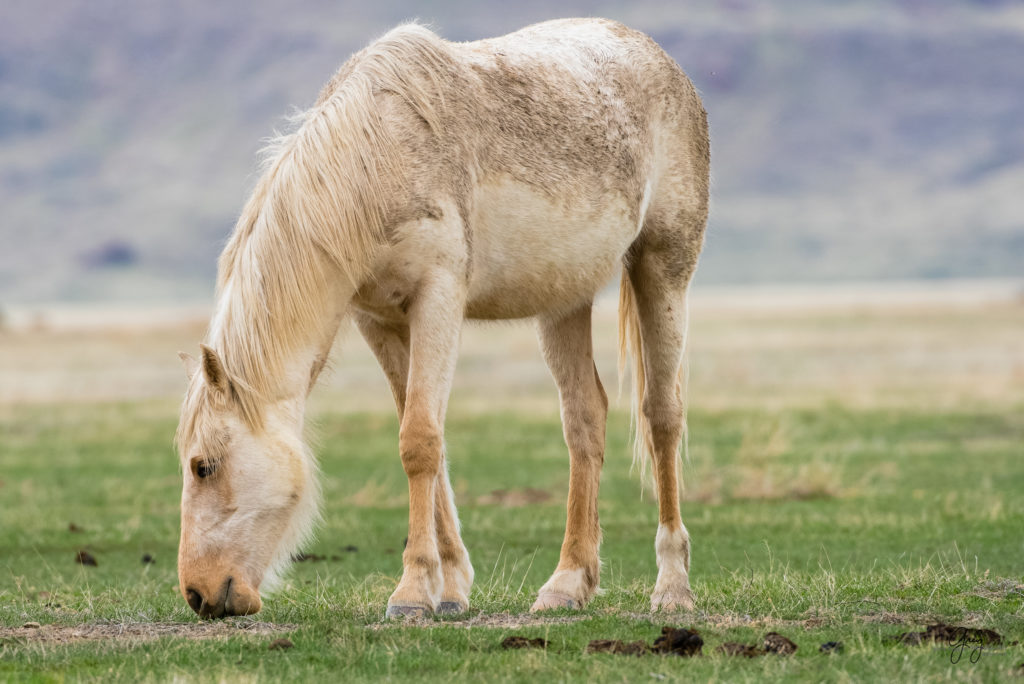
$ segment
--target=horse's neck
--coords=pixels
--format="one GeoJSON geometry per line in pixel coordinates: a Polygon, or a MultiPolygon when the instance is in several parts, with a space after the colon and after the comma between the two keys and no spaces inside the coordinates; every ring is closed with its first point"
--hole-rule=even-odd
{"type": "Polygon", "coordinates": [[[240,361],[231,369],[240,374],[239,380],[254,388],[270,402],[283,402],[296,405],[300,413],[329,352],[341,321],[345,315],[351,295],[344,284],[339,282],[327,295],[317,299],[323,304],[315,323],[304,330],[282,331],[290,337],[288,344],[281,344],[271,339],[252,339],[257,336],[270,337],[271,326],[257,324],[256,316],[273,317],[280,312],[267,311],[259,301],[254,306],[263,308],[252,310],[252,305],[232,299],[239,295],[228,282],[219,300],[209,333],[210,344],[216,349],[230,349],[229,354],[240,361]],[[273,349],[284,350],[283,354],[273,359],[258,357],[258,350],[266,354],[273,349]],[[238,318],[239,308],[247,314],[245,319],[228,324],[226,320],[229,315],[238,318]],[[245,372],[254,372],[265,373],[265,377],[246,377],[245,372]],[[233,334],[228,332],[229,327],[234,329],[233,334]]]}

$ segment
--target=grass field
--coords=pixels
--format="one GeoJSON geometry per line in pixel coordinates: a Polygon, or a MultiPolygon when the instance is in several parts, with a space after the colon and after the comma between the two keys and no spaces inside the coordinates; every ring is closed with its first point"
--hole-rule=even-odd
{"type": "MultiPolygon", "coordinates": [[[[626,402],[610,418],[601,496],[603,591],[585,610],[536,617],[526,614],[536,590],[556,565],[569,471],[553,392],[527,326],[468,329],[447,428],[453,483],[477,577],[469,615],[408,624],[382,621],[385,603],[400,575],[407,492],[387,391],[358,339],[344,340],[332,377],[316,392],[313,413],[324,483],[324,524],[282,590],[254,617],[200,623],[177,593],[175,565],[180,474],[171,443],[182,380],[172,351],[195,345],[202,328],[190,320],[129,331],[116,323],[63,325],[54,318],[7,331],[0,341],[0,680],[276,680],[447,679],[492,681],[692,679],[842,681],[997,681],[1024,672],[1024,645],[986,646],[971,663],[972,643],[955,664],[951,645],[903,645],[890,638],[935,622],[994,629],[1009,643],[1024,639],[1024,306],[1019,300],[951,302],[941,297],[893,302],[823,297],[767,306],[753,298],[705,298],[694,305],[689,460],[683,514],[693,540],[694,614],[661,616],[646,612],[654,578],[655,503],[629,468],[626,402]],[[705,641],[701,658],[586,654],[591,639],[653,640],[665,624],[696,628],[705,641]],[[756,643],[773,630],[799,645],[795,655],[742,658],[714,652],[725,641],[756,643]],[[502,650],[500,643],[508,634],[547,638],[548,649],[502,650]],[[96,568],[74,562],[83,548],[97,558],[96,568]],[[842,653],[821,654],[820,644],[842,640],[842,653]],[[269,643],[284,636],[294,647],[270,651],[269,643]]],[[[598,364],[614,395],[612,312],[605,306],[597,313],[598,364]]]]}

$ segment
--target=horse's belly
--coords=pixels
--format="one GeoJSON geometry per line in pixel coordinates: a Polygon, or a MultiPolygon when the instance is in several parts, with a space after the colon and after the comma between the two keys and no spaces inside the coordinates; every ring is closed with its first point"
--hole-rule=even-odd
{"type": "Polygon", "coordinates": [[[471,274],[466,317],[481,319],[521,318],[569,308],[589,300],[615,273],[623,254],[638,234],[642,206],[630,206],[621,195],[602,196],[596,201],[582,201],[571,198],[554,198],[530,186],[509,181],[484,185],[477,194],[470,238],[471,274]]]}

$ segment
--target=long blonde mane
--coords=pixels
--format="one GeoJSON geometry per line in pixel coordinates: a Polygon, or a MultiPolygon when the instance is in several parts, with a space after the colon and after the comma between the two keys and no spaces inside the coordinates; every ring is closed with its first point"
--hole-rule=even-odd
{"type": "Polygon", "coordinates": [[[282,365],[302,344],[308,344],[310,332],[324,325],[323,314],[339,278],[355,290],[366,279],[376,252],[386,241],[386,223],[393,195],[405,185],[405,171],[393,136],[374,99],[384,91],[399,96],[436,132],[439,126],[440,92],[444,72],[452,62],[445,43],[426,28],[415,24],[397,27],[348,61],[314,107],[297,116],[298,129],[273,140],[265,150],[264,170],[219,260],[218,307],[207,340],[218,353],[232,382],[244,418],[254,429],[262,426],[261,405],[281,394],[282,365]]]}

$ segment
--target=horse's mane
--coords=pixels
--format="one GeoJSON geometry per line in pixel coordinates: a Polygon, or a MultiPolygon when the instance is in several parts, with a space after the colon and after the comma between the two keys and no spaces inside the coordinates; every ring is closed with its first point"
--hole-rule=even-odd
{"type": "Polygon", "coordinates": [[[399,96],[436,133],[440,127],[441,87],[452,60],[445,42],[423,26],[414,24],[397,27],[347,61],[313,107],[297,116],[294,132],[274,138],[265,149],[263,171],[218,262],[218,307],[207,337],[224,364],[242,414],[251,428],[262,426],[262,404],[280,395],[284,361],[310,339],[310,334],[331,322],[322,320],[339,276],[356,289],[367,278],[374,255],[386,239],[385,231],[390,199],[404,184],[405,170],[395,141],[374,97],[383,91],[399,96]]]}

